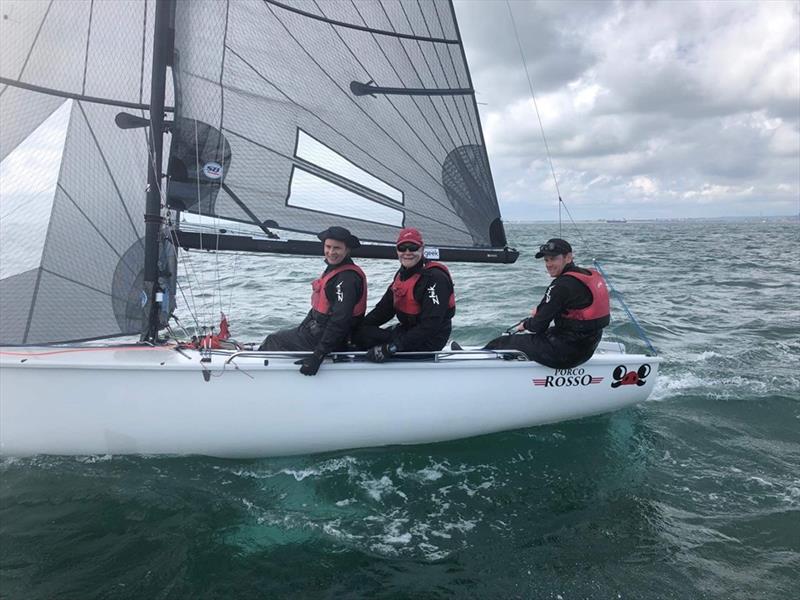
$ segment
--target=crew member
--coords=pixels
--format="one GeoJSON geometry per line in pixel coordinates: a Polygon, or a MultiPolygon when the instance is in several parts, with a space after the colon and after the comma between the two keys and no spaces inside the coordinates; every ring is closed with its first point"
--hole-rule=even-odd
{"type": "Polygon", "coordinates": [[[455,297],[452,279],[446,266],[439,262],[425,259],[423,238],[419,231],[413,228],[404,228],[399,233],[396,246],[400,267],[380,301],[365,317],[362,325],[353,336],[353,340],[360,348],[368,348],[367,358],[374,362],[382,362],[399,351],[437,351],[443,348],[451,334],[451,320],[455,313],[455,297]],[[400,324],[387,328],[379,327],[396,316],[400,324]]]}
{"type": "Polygon", "coordinates": [[[610,322],[610,306],[608,289],[602,277],[596,270],[580,268],[574,264],[572,249],[569,243],[562,239],[555,238],[540,246],[536,259],[544,258],[546,270],[553,279],[538,306],[532,312],[532,316],[518,324],[517,332],[530,332],[530,335],[505,335],[488,342],[485,349],[517,349],[525,353],[530,359],[552,368],[572,368],[586,361],[592,356],[602,337],[602,330],[610,322]]]}
{"type": "Polygon", "coordinates": [[[367,283],[365,273],[350,259],[350,250],[360,246],[359,240],[343,227],[333,226],[318,234],[318,238],[322,241],[326,267],[320,277],[312,282],[311,309],[300,325],[294,328],[278,331],[267,336],[259,349],[263,351],[313,351],[312,355],[300,361],[300,372],[306,375],[315,375],[327,353],[346,349],[350,334],[360,323],[366,311],[367,283]]]}

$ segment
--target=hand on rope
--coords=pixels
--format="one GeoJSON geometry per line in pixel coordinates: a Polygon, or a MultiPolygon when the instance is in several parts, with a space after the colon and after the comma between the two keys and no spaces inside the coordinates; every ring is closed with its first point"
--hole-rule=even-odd
{"type": "Polygon", "coordinates": [[[511,326],[505,330],[504,335],[513,335],[517,333],[525,330],[524,325],[525,318],[511,326]]]}

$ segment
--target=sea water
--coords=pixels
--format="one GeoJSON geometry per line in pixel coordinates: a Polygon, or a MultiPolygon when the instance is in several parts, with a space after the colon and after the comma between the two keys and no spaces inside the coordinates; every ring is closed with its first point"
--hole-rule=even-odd
{"type": "MultiPolygon", "coordinates": [[[[604,416],[433,445],[338,452],[324,455],[254,460],[107,456],[7,458],[0,461],[0,598],[446,598],[795,598],[800,590],[800,246],[798,222],[684,222],[565,225],[561,234],[574,244],[578,265],[598,259],[665,359],[653,397],[641,405],[604,416]]],[[[182,267],[182,293],[191,309],[179,313],[184,325],[216,321],[222,308],[229,317],[234,337],[255,341],[271,330],[299,322],[322,262],[315,258],[220,256],[193,253],[182,267]]],[[[554,224],[509,225],[509,242],[523,252],[514,266],[451,264],[459,303],[452,336],[463,344],[483,343],[528,314],[549,281],[534,253],[537,245],[560,232],[554,224]]],[[[606,339],[621,339],[633,352],[646,349],[617,301],[606,339]]],[[[370,304],[382,295],[396,266],[387,262],[361,261],[370,278],[370,304]]],[[[408,380],[409,394],[427,394],[408,380]]],[[[489,403],[503,400],[500,383],[489,403]]],[[[341,390],[319,390],[334,398],[341,390]]]]}

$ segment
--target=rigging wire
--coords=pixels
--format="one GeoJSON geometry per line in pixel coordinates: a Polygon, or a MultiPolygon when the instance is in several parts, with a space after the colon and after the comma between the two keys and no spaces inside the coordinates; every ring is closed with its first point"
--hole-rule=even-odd
{"type": "Polygon", "coordinates": [[[515,37],[524,67],[529,89],[537,117],[545,147],[548,161],[558,197],[559,217],[559,235],[562,236],[562,225],[561,208],[564,203],[562,199],[555,171],[549,146],[542,122],[527,63],[518,32],[510,1],[506,0],[506,4],[509,12],[515,37]]]}
{"type": "MultiPolygon", "coordinates": [[[[508,9],[517,44],[523,64],[529,89],[535,110],[545,148],[548,161],[558,197],[559,237],[563,237],[562,228],[562,207],[567,214],[576,232],[587,250],[593,254],[590,246],[583,236],[580,229],[568,209],[561,196],[558,181],[552,160],[552,156],[544,129],[540,113],[536,99],[527,63],[518,32],[510,1],[506,0],[506,4],[508,9]]],[[[643,328],[625,302],[621,293],[617,291],[597,258],[593,258],[592,262],[604,278],[614,297],[618,299],[628,317],[639,335],[647,346],[652,355],[657,355],[656,350],[643,328]]]]}
{"type": "MultiPolygon", "coordinates": [[[[197,315],[197,308],[191,284],[191,276],[193,275],[198,279],[193,269],[193,265],[188,260],[188,253],[180,253],[178,241],[174,226],[170,223],[169,229],[172,242],[176,250],[179,266],[182,262],[189,286],[190,297],[192,301],[191,308],[179,280],[179,273],[175,274],[176,282],[176,286],[180,290],[184,303],[198,330],[200,326],[197,315]]],[[[149,130],[145,130],[144,133],[148,150],[148,155],[152,169],[156,169],[155,157],[152,151],[149,141],[149,130]]],[[[156,183],[163,208],[166,206],[166,192],[159,176],[156,183]]]]}

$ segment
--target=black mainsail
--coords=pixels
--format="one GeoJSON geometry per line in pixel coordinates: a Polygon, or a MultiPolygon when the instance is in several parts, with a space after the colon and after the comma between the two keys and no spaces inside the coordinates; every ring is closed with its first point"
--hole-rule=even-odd
{"type": "MultiPolygon", "coordinates": [[[[185,211],[292,231],[315,233],[333,222],[346,226],[363,240],[391,244],[401,227],[419,227],[430,245],[470,250],[463,258],[496,260],[506,243],[470,78],[450,1],[385,0],[295,1],[262,0],[251,2],[177,3],[175,44],[176,120],[170,165],[170,205],[185,211]]],[[[227,237],[219,242],[227,249],[287,248],[280,242],[259,243],[227,237]]],[[[382,255],[382,251],[373,247],[362,252],[382,255]]],[[[210,238],[204,247],[215,247],[217,241],[210,238]]]]}

